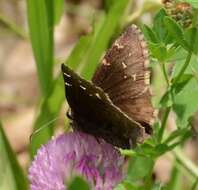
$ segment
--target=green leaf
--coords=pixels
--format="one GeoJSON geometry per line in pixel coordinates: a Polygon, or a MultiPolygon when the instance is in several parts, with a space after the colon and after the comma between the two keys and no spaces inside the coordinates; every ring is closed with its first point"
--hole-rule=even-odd
{"type": "Polygon", "coordinates": [[[157,38],[157,37],[154,31],[146,25],[143,26],[143,31],[146,39],[153,43],[158,43],[159,41],[157,38]]]}
{"type": "Polygon", "coordinates": [[[174,91],[176,94],[182,91],[186,84],[187,85],[193,77],[193,75],[191,74],[185,74],[180,77],[179,82],[178,80],[175,84],[174,82],[174,78],[173,78],[172,82],[174,85],[173,84],[174,88],[174,91]]]}
{"type": "Polygon", "coordinates": [[[198,28],[192,27],[194,28],[189,28],[185,33],[185,38],[188,43],[189,45],[190,43],[190,47],[192,51],[196,54],[198,53],[198,28]]]}
{"type": "Polygon", "coordinates": [[[185,129],[178,129],[172,132],[164,141],[164,143],[168,145],[169,144],[173,142],[174,141],[178,140],[178,138],[182,138],[187,134],[189,134],[189,131],[191,134],[191,130],[190,132],[189,129],[183,128],[185,129]]]}
{"type": "Polygon", "coordinates": [[[28,189],[28,185],[27,180],[17,160],[16,156],[13,151],[6,137],[2,126],[0,122],[0,154],[1,152],[0,161],[0,189],[3,190],[26,190],[28,189]]]}
{"type": "Polygon", "coordinates": [[[42,94],[45,96],[49,95],[50,92],[52,88],[52,80],[53,58],[53,19],[53,11],[54,13],[53,6],[53,0],[27,0],[27,8],[28,20],[29,30],[32,46],[33,51],[36,63],[38,76],[40,82],[41,90],[42,94]]]}
{"type": "Polygon", "coordinates": [[[170,150],[168,146],[169,145],[163,144],[158,144],[155,148],[155,152],[156,156],[160,156],[166,152],[170,150]]]}
{"type": "Polygon", "coordinates": [[[154,20],[154,24],[153,29],[155,32],[158,38],[161,42],[165,42],[164,41],[166,38],[168,34],[168,31],[166,29],[163,21],[165,16],[167,16],[167,14],[165,10],[164,9],[160,9],[160,11],[155,15],[154,20]]]}
{"type": "Polygon", "coordinates": [[[72,179],[72,181],[69,185],[68,190],[90,190],[88,183],[80,177],[75,177],[73,181],[72,179]]]}
{"type": "Polygon", "coordinates": [[[133,159],[130,159],[128,170],[128,174],[127,179],[133,181],[134,181],[144,178],[148,175],[149,175],[153,167],[154,163],[153,159],[149,157],[138,156],[133,159]]]}
{"type": "Polygon", "coordinates": [[[190,51],[190,48],[188,44],[185,40],[184,38],[184,34],[182,29],[176,21],[169,17],[165,17],[164,20],[164,22],[165,26],[170,34],[181,46],[189,51],[190,51]]]}
{"type": "MultiPolygon", "coordinates": [[[[180,127],[187,127],[189,123],[189,118],[193,116],[193,115],[198,109],[198,100],[197,96],[198,92],[198,81],[196,77],[196,73],[198,73],[198,61],[197,57],[193,56],[188,67],[187,68],[185,72],[185,74],[190,74],[195,76],[183,87],[183,88],[180,92],[175,95],[174,105],[173,108],[178,117],[177,121],[177,125],[180,127]]],[[[184,63],[184,60],[176,60],[176,63],[174,69],[173,75],[174,77],[177,76],[182,67],[184,63]]],[[[183,51],[180,51],[178,55],[178,56],[182,56],[187,54],[183,51]]]]}
{"type": "Polygon", "coordinates": [[[160,105],[162,108],[169,107],[173,105],[172,97],[171,96],[171,92],[169,91],[167,91],[163,96],[160,101],[160,105]]]}
{"type": "Polygon", "coordinates": [[[167,58],[167,51],[166,47],[162,44],[158,43],[159,44],[155,43],[149,42],[149,48],[151,52],[153,57],[157,58],[160,62],[164,62],[167,58]]]}

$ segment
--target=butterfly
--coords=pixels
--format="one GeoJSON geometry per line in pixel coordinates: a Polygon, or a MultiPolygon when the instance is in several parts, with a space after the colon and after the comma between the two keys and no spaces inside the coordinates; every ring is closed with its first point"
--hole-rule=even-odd
{"type": "Polygon", "coordinates": [[[95,73],[91,81],[87,81],[81,77],[64,64],[62,64],[62,69],[65,85],[65,95],[71,110],[72,126],[74,130],[79,130],[89,134],[93,135],[97,138],[101,138],[117,147],[126,148],[135,147],[138,143],[142,143],[147,136],[153,132],[151,126],[154,119],[154,109],[151,102],[150,81],[150,76],[148,52],[147,46],[142,33],[134,24],[126,29],[122,35],[114,42],[112,46],[105,55],[95,73]]]}

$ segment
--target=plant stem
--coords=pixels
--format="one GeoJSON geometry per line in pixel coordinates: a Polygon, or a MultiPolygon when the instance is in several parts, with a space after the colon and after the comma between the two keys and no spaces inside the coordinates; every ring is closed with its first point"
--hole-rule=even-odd
{"type": "MultiPolygon", "coordinates": [[[[174,81],[174,83],[173,85],[170,84],[167,73],[165,66],[165,64],[163,63],[160,64],[162,69],[163,74],[167,84],[167,91],[170,90],[172,100],[174,103],[174,96],[173,91],[174,85],[175,84],[178,82],[184,73],[190,62],[192,56],[192,52],[189,52],[187,57],[183,66],[179,72],[179,73],[174,81]]],[[[162,121],[161,128],[159,132],[159,142],[161,142],[163,138],[163,136],[165,129],[168,117],[172,107],[168,107],[168,109],[167,107],[163,116],[162,121]]]]}
{"type": "Polygon", "coordinates": [[[164,62],[160,64],[161,66],[164,77],[167,84],[168,89],[170,86],[169,78],[168,77],[165,64],[164,62]]]}
{"type": "Polygon", "coordinates": [[[184,73],[190,62],[192,56],[192,52],[189,52],[185,62],[178,75],[177,76],[174,81],[174,84],[176,84],[180,79],[184,73]]]}
{"type": "MultiPolygon", "coordinates": [[[[167,107],[165,111],[162,119],[161,128],[159,132],[159,136],[158,136],[159,138],[158,139],[160,143],[162,141],[165,128],[169,114],[171,110],[171,107],[167,107]]],[[[162,72],[166,82],[167,86],[167,92],[170,88],[170,84],[168,76],[166,69],[166,66],[164,62],[161,62],[160,64],[162,72]]]]}
{"type": "Polygon", "coordinates": [[[198,169],[196,165],[182,152],[180,148],[177,148],[172,151],[172,152],[176,158],[185,169],[195,178],[197,178],[198,174],[198,169]]]}
{"type": "Polygon", "coordinates": [[[162,142],[165,129],[168,117],[171,110],[171,107],[170,107],[166,108],[166,109],[163,116],[161,126],[159,133],[159,137],[158,141],[161,142],[162,142]]]}
{"type": "Polygon", "coordinates": [[[27,40],[28,38],[27,34],[19,27],[12,21],[9,19],[4,15],[0,14],[0,22],[4,23],[8,28],[21,38],[27,40]]]}

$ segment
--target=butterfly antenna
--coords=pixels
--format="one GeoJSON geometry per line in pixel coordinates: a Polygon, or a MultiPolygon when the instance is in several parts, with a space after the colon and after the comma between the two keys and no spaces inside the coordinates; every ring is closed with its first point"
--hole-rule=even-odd
{"type": "Polygon", "coordinates": [[[47,123],[46,123],[39,128],[34,131],[30,136],[30,143],[32,140],[34,135],[38,134],[39,132],[47,127],[52,123],[56,121],[56,120],[60,118],[60,117],[61,116],[57,117],[47,123]]]}

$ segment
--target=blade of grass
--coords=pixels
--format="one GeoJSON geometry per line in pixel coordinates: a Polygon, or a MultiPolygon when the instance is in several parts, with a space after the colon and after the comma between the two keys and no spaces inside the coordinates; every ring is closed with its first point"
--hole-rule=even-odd
{"type": "Polygon", "coordinates": [[[48,1],[46,0],[27,0],[27,10],[29,29],[32,46],[33,51],[37,67],[37,71],[39,80],[40,82],[41,91],[44,96],[48,95],[52,88],[52,80],[53,58],[53,0],[48,1]]]}
{"type": "Polygon", "coordinates": [[[2,126],[0,122],[0,172],[0,189],[3,190],[9,190],[7,189],[14,190],[26,190],[28,189],[28,185],[27,180],[17,160],[16,156],[13,151],[7,139],[2,126]]]}

